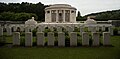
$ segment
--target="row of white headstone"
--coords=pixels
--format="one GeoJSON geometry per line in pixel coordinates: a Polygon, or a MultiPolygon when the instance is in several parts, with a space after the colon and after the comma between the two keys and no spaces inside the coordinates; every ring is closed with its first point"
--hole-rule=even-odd
{"type": "MultiPolygon", "coordinates": [[[[45,37],[43,32],[38,32],[36,33],[37,37],[36,36],[37,39],[37,46],[45,46],[45,37]]],[[[92,35],[92,46],[100,46],[100,34],[97,32],[93,32],[92,35]]],[[[69,33],[70,39],[70,46],[77,46],[77,45],[78,41],[77,43],[78,39],[77,41],[78,37],[76,32],[71,32],[69,33]]],[[[32,46],[33,44],[32,45],[33,39],[32,32],[26,32],[25,35],[25,46],[32,46]]],[[[64,47],[65,45],[65,33],[63,32],[58,32],[58,39],[57,37],[58,42],[58,46],[60,46],[64,47]]],[[[48,45],[46,46],[54,46],[55,38],[54,33],[52,32],[48,32],[47,39],[48,39],[47,43],[48,45]]],[[[88,33],[87,32],[83,32],[82,35],[82,45],[85,46],[89,46],[89,42],[90,38],[88,33]]],[[[103,43],[102,41],[103,45],[107,46],[105,45],[110,45],[110,33],[108,32],[103,32],[103,41],[102,39],[103,43]]],[[[20,43],[20,33],[18,32],[14,32],[13,35],[13,45],[18,45],[19,47],[20,43]]]]}
{"type": "MultiPolygon", "coordinates": [[[[27,32],[30,32],[35,29],[37,29],[33,26],[31,27],[24,27],[26,28],[22,27],[21,26],[20,31],[25,32],[23,31],[27,32]]],[[[88,31],[94,32],[98,32],[100,28],[101,27],[88,27],[88,31]]],[[[12,35],[12,28],[8,26],[7,28],[6,26],[7,35],[12,35]]],[[[63,28],[67,30],[65,31],[72,32],[74,31],[74,27],[70,27],[68,26],[63,28]]],[[[42,28],[42,26],[38,26],[37,31],[38,32],[43,32],[45,29],[44,25],[42,28]]],[[[109,27],[108,31],[112,36],[113,34],[113,28],[111,27],[109,27]]],[[[57,30],[58,32],[62,32],[62,28],[64,27],[58,27],[60,26],[56,27],[54,27],[58,29],[57,30]]],[[[84,27],[79,27],[80,31],[81,36],[83,31],[84,33],[84,27]]],[[[3,35],[3,27],[0,27],[0,36],[3,35]]],[[[52,26],[48,27],[51,31],[54,31],[54,28],[52,27],[50,27],[52,26]]],[[[13,26],[13,32],[16,32],[17,30],[16,26],[15,29],[13,26]]],[[[102,27],[102,31],[105,31],[105,27],[102,27]]]]}

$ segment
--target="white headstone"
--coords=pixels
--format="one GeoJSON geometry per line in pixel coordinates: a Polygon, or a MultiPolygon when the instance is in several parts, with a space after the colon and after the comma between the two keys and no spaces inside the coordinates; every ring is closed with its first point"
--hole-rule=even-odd
{"type": "Polygon", "coordinates": [[[44,33],[42,32],[37,32],[37,45],[40,46],[44,46],[44,33]]]}
{"type": "Polygon", "coordinates": [[[54,33],[52,32],[48,32],[48,38],[47,36],[48,40],[48,46],[54,46],[54,39],[55,41],[54,33]]]}
{"type": "Polygon", "coordinates": [[[20,33],[18,32],[14,32],[13,35],[13,45],[20,45],[20,33]]]}
{"type": "Polygon", "coordinates": [[[58,32],[58,46],[65,46],[65,33],[63,32],[58,32]]]}
{"type": "Polygon", "coordinates": [[[98,32],[93,32],[92,37],[93,42],[92,43],[93,46],[99,46],[99,40],[100,36],[98,32]]]}
{"type": "Polygon", "coordinates": [[[89,34],[87,32],[83,32],[82,35],[82,45],[85,46],[89,46],[89,34]]]}
{"type": "Polygon", "coordinates": [[[32,40],[33,36],[32,38],[32,32],[26,32],[25,35],[25,46],[32,46],[32,40]]]}
{"type": "Polygon", "coordinates": [[[75,32],[70,32],[70,46],[77,46],[77,33],[75,32]]]}
{"type": "Polygon", "coordinates": [[[103,45],[110,45],[110,33],[108,32],[103,32],[103,45]]]}

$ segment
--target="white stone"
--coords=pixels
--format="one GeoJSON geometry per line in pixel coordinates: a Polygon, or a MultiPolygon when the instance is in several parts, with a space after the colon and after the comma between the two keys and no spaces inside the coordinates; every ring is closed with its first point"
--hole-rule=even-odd
{"type": "Polygon", "coordinates": [[[48,46],[54,46],[55,36],[54,38],[54,33],[52,32],[48,32],[48,38],[47,36],[48,40],[48,46]]]}
{"type": "Polygon", "coordinates": [[[32,46],[32,40],[33,36],[32,38],[32,32],[26,32],[25,35],[25,46],[32,46]]]}
{"type": "Polygon", "coordinates": [[[82,45],[85,46],[89,46],[89,34],[87,32],[83,32],[82,35],[82,45]]]}
{"type": "Polygon", "coordinates": [[[108,32],[103,32],[103,45],[110,45],[110,33],[108,32]]]}
{"type": "Polygon", "coordinates": [[[77,33],[75,32],[70,32],[70,46],[77,46],[77,33]]]}
{"type": "Polygon", "coordinates": [[[63,32],[58,32],[58,46],[65,46],[65,33],[63,32]]]}
{"type": "Polygon", "coordinates": [[[18,32],[14,32],[13,35],[13,45],[20,45],[20,33],[18,32]]]}
{"type": "Polygon", "coordinates": [[[99,42],[100,34],[97,32],[93,32],[92,37],[92,45],[95,46],[99,46],[99,42]]]}
{"type": "Polygon", "coordinates": [[[37,32],[37,46],[44,46],[44,33],[42,32],[37,32]]]}

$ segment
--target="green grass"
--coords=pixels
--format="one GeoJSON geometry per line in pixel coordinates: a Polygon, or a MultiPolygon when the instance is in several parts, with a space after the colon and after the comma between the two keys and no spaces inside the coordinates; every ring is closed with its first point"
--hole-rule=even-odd
{"type": "Polygon", "coordinates": [[[112,43],[113,47],[106,47],[102,46],[98,47],[80,47],[82,46],[78,47],[35,47],[37,46],[31,47],[5,47],[7,46],[3,47],[0,47],[0,59],[120,59],[120,36],[112,36],[111,39],[111,45],[112,43]]]}

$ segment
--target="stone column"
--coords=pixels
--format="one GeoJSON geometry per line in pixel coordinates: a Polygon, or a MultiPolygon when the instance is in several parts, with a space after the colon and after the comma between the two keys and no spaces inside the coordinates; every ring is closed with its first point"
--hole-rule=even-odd
{"type": "Polygon", "coordinates": [[[37,32],[37,45],[40,46],[44,46],[44,33],[42,32],[37,32]]]}
{"type": "Polygon", "coordinates": [[[58,46],[65,46],[65,33],[63,32],[58,32],[58,46]]]}
{"type": "Polygon", "coordinates": [[[54,33],[52,32],[48,32],[48,38],[47,36],[48,40],[48,46],[54,46],[54,39],[55,41],[54,33]]]}
{"type": "Polygon", "coordinates": [[[4,28],[0,27],[0,36],[4,35],[3,34],[3,29],[4,28]]]}
{"type": "Polygon", "coordinates": [[[32,40],[33,36],[32,38],[32,32],[26,32],[25,35],[25,46],[32,46],[32,40]]]}
{"type": "Polygon", "coordinates": [[[99,40],[100,36],[98,32],[93,32],[92,37],[93,42],[92,43],[93,46],[99,46],[99,40]]]}
{"type": "Polygon", "coordinates": [[[58,22],[58,10],[56,10],[56,22],[58,22]]]}
{"type": "Polygon", "coordinates": [[[19,47],[20,43],[20,33],[18,32],[14,32],[13,35],[13,45],[18,45],[19,47]]]}
{"type": "Polygon", "coordinates": [[[83,32],[82,35],[82,45],[85,46],[89,46],[89,34],[87,32],[83,32]]]}
{"type": "Polygon", "coordinates": [[[103,45],[110,45],[110,33],[108,32],[103,32],[103,45]]]}
{"type": "Polygon", "coordinates": [[[65,10],[63,10],[63,22],[65,22],[65,10]]]}
{"type": "Polygon", "coordinates": [[[70,46],[77,46],[77,33],[75,32],[70,32],[70,46]]]}
{"type": "Polygon", "coordinates": [[[110,28],[109,26],[109,31],[110,35],[113,35],[113,30],[112,25],[110,28]]]}

